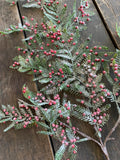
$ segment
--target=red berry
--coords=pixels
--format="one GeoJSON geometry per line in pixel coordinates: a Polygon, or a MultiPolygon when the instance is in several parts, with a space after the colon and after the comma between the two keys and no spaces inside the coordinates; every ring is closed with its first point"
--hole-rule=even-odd
{"type": "Polygon", "coordinates": [[[77,153],[74,149],[73,153],[76,154],[77,153]]]}
{"type": "Polygon", "coordinates": [[[104,59],[101,59],[101,62],[104,62],[104,59]]]}
{"type": "Polygon", "coordinates": [[[67,4],[64,4],[64,7],[67,7],[67,4]]]}
{"type": "Polygon", "coordinates": [[[70,110],[70,107],[67,107],[67,110],[70,110]]]}
{"type": "Polygon", "coordinates": [[[81,104],[84,104],[84,100],[81,100],[81,104]]]}
{"type": "Polygon", "coordinates": [[[97,46],[94,46],[94,49],[97,49],[97,46]]]}
{"type": "Polygon", "coordinates": [[[75,148],[75,145],[73,144],[70,146],[73,148],[75,148]]]}
{"type": "Polygon", "coordinates": [[[34,73],[38,72],[36,71],[38,70],[34,70],[34,73]]]}
{"type": "Polygon", "coordinates": [[[49,37],[49,34],[47,34],[46,37],[49,37]]]}
{"type": "Polygon", "coordinates": [[[41,2],[38,2],[38,5],[41,5],[41,2]]]}
{"type": "Polygon", "coordinates": [[[90,60],[86,61],[89,63],[92,61],[90,60]]]}
{"type": "Polygon", "coordinates": [[[60,23],[60,20],[58,20],[58,23],[60,23]]]}
{"type": "Polygon", "coordinates": [[[104,88],[104,85],[101,84],[99,87],[102,89],[104,88]]]}
{"type": "Polygon", "coordinates": [[[28,100],[29,99],[32,97],[28,96],[28,100]]]}
{"type": "Polygon", "coordinates": [[[84,52],[83,57],[86,57],[86,54],[84,52]]]}
{"type": "Polygon", "coordinates": [[[68,83],[67,85],[68,89],[70,86],[68,83]]]}
{"type": "Polygon", "coordinates": [[[98,52],[93,53],[96,55],[98,55],[98,52]]]}
{"type": "Polygon", "coordinates": [[[25,90],[21,91],[24,93],[27,91],[25,90]]]}
{"type": "Polygon", "coordinates": [[[15,1],[13,1],[12,3],[14,6],[15,2],[15,1]]]}
{"type": "Polygon", "coordinates": [[[103,74],[106,74],[106,71],[103,71],[103,74]]]}
{"type": "Polygon", "coordinates": [[[87,18],[87,21],[90,21],[90,18],[87,18]]]}
{"type": "Polygon", "coordinates": [[[62,111],[60,110],[58,111],[59,115],[62,111]]]}
{"type": "Polygon", "coordinates": [[[87,114],[84,113],[81,115],[85,116],[87,114]]]}
{"type": "Polygon", "coordinates": [[[100,127],[99,129],[100,133],[102,130],[100,127]]]}
{"type": "Polygon", "coordinates": [[[39,70],[39,73],[42,73],[42,70],[39,70]]]}
{"type": "Polygon", "coordinates": [[[106,113],[104,113],[103,115],[105,118],[106,114],[106,113]]]}
{"type": "Polygon", "coordinates": [[[95,119],[92,121],[95,123],[98,121],[95,119]]]}
{"type": "Polygon", "coordinates": [[[103,55],[106,57],[109,55],[106,53],[103,55]]]}
{"type": "Polygon", "coordinates": [[[68,106],[67,102],[65,105],[64,103],[64,107],[67,107],[68,106]]]}
{"type": "Polygon", "coordinates": [[[98,120],[98,123],[101,124],[102,122],[102,120],[98,120]]]}

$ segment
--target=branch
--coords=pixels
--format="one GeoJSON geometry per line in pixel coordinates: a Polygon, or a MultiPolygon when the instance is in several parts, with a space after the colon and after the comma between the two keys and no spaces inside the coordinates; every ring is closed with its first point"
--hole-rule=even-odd
{"type": "MultiPolygon", "coordinates": [[[[84,133],[80,131],[76,130],[77,133],[86,138],[89,140],[93,141],[94,142],[100,146],[101,148],[101,146],[100,142],[91,137],[84,133]]],[[[72,128],[68,125],[62,122],[63,125],[71,129],[72,128]]],[[[59,122],[61,122],[60,119],[59,122]]]]}
{"type": "Polygon", "coordinates": [[[108,140],[109,142],[110,138],[110,137],[112,134],[116,129],[120,122],[120,116],[119,114],[118,120],[116,122],[114,126],[108,134],[106,138],[105,137],[104,146],[105,146],[108,140]]]}
{"type": "MultiPolygon", "coordinates": [[[[105,144],[105,147],[104,145],[101,138],[99,137],[100,142],[95,139],[80,131],[76,130],[77,133],[86,138],[88,139],[86,140],[90,140],[94,142],[99,145],[99,146],[103,152],[107,160],[110,160],[109,155],[105,144]]],[[[65,126],[71,129],[72,128],[68,125],[62,122],[64,126],[65,126]]],[[[60,119],[59,121],[61,122],[60,119]]],[[[109,141],[109,138],[108,139],[109,141]]]]}
{"type": "Polygon", "coordinates": [[[119,115],[118,119],[111,130],[110,131],[106,137],[104,142],[104,146],[106,146],[107,141],[111,140],[110,139],[110,137],[112,134],[116,129],[120,122],[120,110],[119,105],[116,99],[116,96],[114,94],[115,99],[116,107],[117,105],[117,110],[119,115]]]}

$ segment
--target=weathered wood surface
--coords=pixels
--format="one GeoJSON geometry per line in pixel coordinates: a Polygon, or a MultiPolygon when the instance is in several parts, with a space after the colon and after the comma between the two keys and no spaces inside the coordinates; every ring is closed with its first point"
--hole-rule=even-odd
{"type": "MultiPolygon", "coordinates": [[[[35,128],[20,130],[17,131],[13,130],[13,129],[6,133],[3,133],[3,129],[5,128],[5,125],[0,125],[0,160],[14,160],[12,159],[19,160],[53,160],[53,157],[48,136],[35,134],[38,129],[35,128]]],[[[16,51],[15,46],[21,46],[22,48],[21,38],[23,38],[23,33],[17,33],[4,37],[0,37],[0,105],[2,104],[6,105],[8,104],[13,105],[17,105],[17,101],[18,97],[23,99],[22,94],[22,90],[21,90],[24,83],[28,83],[27,84],[32,90],[36,90],[36,86],[32,82],[32,77],[24,74],[19,73],[16,71],[9,69],[9,67],[12,63],[12,58],[16,56],[17,55],[16,51]]],[[[4,30],[5,28],[9,27],[10,24],[17,24],[21,21],[20,20],[17,7],[16,6],[10,7],[9,3],[5,2],[5,0],[0,1],[0,30],[4,30]]]]}
{"type": "MultiPolygon", "coordinates": [[[[81,35],[82,39],[86,39],[88,36],[92,34],[92,39],[90,43],[90,47],[91,46],[101,45],[109,47],[109,50],[114,51],[115,49],[113,43],[110,38],[104,25],[102,21],[96,8],[93,3],[92,0],[89,0],[91,10],[96,14],[91,18],[91,22],[88,23],[88,29],[84,32],[81,35]]],[[[78,145],[78,149],[79,151],[77,155],[77,160],[106,160],[100,148],[94,143],[89,141],[90,142],[84,142],[78,145]]],[[[119,152],[120,144],[120,128],[118,127],[116,131],[113,135],[113,136],[117,140],[108,142],[108,151],[110,155],[111,160],[119,160],[120,158],[120,150],[119,152]]],[[[73,124],[79,128],[85,133],[92,136],[95,133],[93,129],[88,125],[87,124],[75,119],[73,119],[73,124]]],[[[103,138],[104,138],[117,118],[117,113],[115,108],[113,106],[111,110],[111,114],[112,116],[110,118],[109,124],[104,127],[103,132],[103,138]]],[[[60,147],[60,143],[57,140],[53,139],[53,142],[54,146],[56,152],[59,147],[60,147]]],[[[68,1],[70,0],[66,0],[66,4],[67,2],[69,9],[68,8],[69,12],[72,8],[74,0],[68,1]]],[[[79,0],[77,0],[77,2],[78,4],[79,0]]],[[[65,158],[64,156],[64,160],[66,160],[65,158]]],[[[72,100],[72,97],[71,98],[72,100]]]]}
{"type": "Polygon", "coordinates": [[[120,39],[117,34],[116,31],[116,24],[120,26],[120,1],[118,0],[93,0],[95,3],[100,13],[102,18],[103,18],[104,23],[109,33],[115,44],[115,46],[119,48],[120,50],[120,39]]]}
{"type": "MultiPolygon", "coordinates": [[[[36,159],[43,160],[41,159],[48,160],[53,160],[53,156],[50,149],[49,144],[48,137],[44,136],[36,135],[34,129],[26,129],[28,130],[15,131],[11,131],[5,134],[1,134],[0,156],[0,160],[5,159],[9,159],[10,160],[14,159],[19,160],[19,159],[24,160],[22,159],[29,160],[27,159],[34,160],[38,160],[36,159]],[[13,154],[12,152],[19,152],[13,154]]],[[[3,104],[11,104],[16,103],[16,99],[21,98],[21,91],[22,85],[26,82],[31,83],[31,78],[22,74],[9,70],[8,67],[12,62],[11,59],[16,54],[16,50],[12,47],[20,44],[19,40],[22,37],[18,36],[16,37],[17,34],[15,34],[7,37],[9,38],[4,38],[0,39],[0,45],[3,47],[0,47],[0,53],[3,58],[0,57],[0,66],[1,72],[0,79],[3,79],[0,83],[0,88],[1,92],[0,103],[3,104]],[[17,78],[16,82],[12,80],[17,78]],[[15,87],[19,84],[19,88],[15,87]],[[10,52],[12,54],[9,54],[9,50],[10,52]],[[13,41],[14,38],[15,44],[13,41]]],[[[93,0],[88,0],[91,4],[91,9],[95,12],[95,16],[92,17],[92,21],[88,23],[88,30],[81,34],[81,37],[85,39],[88,35],[92,34],[92,40],[90,43],[91,46],[96,45],[104,45],[108,46],[111,50],[115,50],[113,43],[110,38],[102,21],[92,1],[93,0]]],[[[79,151],[77,156],[77,160],[106,160],[102,152],[98,146],[92,142],[84,142],[79,145],[78,148],[79,151]]],[[[11,8],[3,0],[0,6],[5,9],[0,10],[0,14],[4,17],[2,19],[0,15],[0,21],[2,25],[2,29],[6,27],[10,24],[15,24],[15,18],[17,23],[19,21],[18,17],[15,13],[15,9],[11,8]],[[13,13],[14,18],[9,15],[13,13]],[[10,8],[5,8],[6,5],[10,8]],[[8,17],[4,15],[8,15],[8,17]],[[3,6],[4,3],[4,8],[3,6]]],[[[108,151],[112,160],[119,160],[120,154],[119,150],[120,146],[119,140],[120,142],[119,133],[120,129],[119,127],[113,135],[116,140],[108,143],[108,151]]],[[[30,18],[34,18],[40,22],[40,17],[43,15],[36,9],[28,9],[22,8],[20,3],[20,14],[26,16],[30,18]]],[[[76,125],[86,133],[92,135],[94,132],[90,126],[80,121],[73,119],[73,123],[76,125]]],[[[108,125],[104,127],[103,136],[104,138],[113,123],[114,124],[117,117],[116,108],[115,110],[114,105],[111,110],[112,116],[110,121],[108,125]]],[[[60,143],[54,139],[53,140],[54,149],[56,150],[60,147],[60,143]]],[[[74,0],[66,0],[67,3],[70,11],[72,7],[74,0]]],[[[79,0],[76,1],[79,2],[79,0]]],[[[116,0],[118,1],[116,3],[120,0],[116,0]]]]}

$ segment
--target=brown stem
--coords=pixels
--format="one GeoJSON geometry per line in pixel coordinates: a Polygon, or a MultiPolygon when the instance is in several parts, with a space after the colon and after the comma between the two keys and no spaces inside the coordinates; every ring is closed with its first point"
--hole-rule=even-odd
{"type": "Polygon", "coordinates": [[[112,134],[116,129],[120,122],[120,110],[119,105],[116,99],[116,96],[114,95],[115,100],[118,113],[119,117],[118,115],[118,119],[111,130],[110,131],[106,137],[104,142],[104,146],[106,146],[107,141],[111,138],[110,137],[112,134]]]}
{"type": "Polygon", "coordinates": [[[100,146],[102,145],[99,143],[100,142],[91,137],[82,132],[78,131],[76,132],[78,133],[82,136],[88,139],[89,140],[90,140],[96,143],[100,146]]]}
{"type": "MultiPolygon", "coordinates": [[[[106,160],[110,160],[106,145],[103,144],[102,139],[99,137],[99,141],[96,140],[97,140],[87,135],[87,134],[84,133],[83,132],[76,130],[76,132],[82,136],[88,139],[88,140],[90,140],[96,143],[96,144],[98,144],[104,154],[106,158],[106,160]],[[99,142],[100,141],[100,142],[99,142]]],[[[70,126],[62,122],[64,126],[68,127],[69,128],[71,129],[71,127],[70,126]]],[[[61,121],[60,121],[61,122],[61,121]]]]}
{"type": "MultiPolygon", "coordinates": [[[[89,140],[93,141],[94,142],[99,145],[104,154],[106,158],[106,160],[110,160],[110,159],[107,149],[106,145],[107,141],[111,139],[110,137],[117,127],[119,125],[120,121],[120,113],[118,119],[116,122],[114,126],[108,134],[106,138],[105,139],[104,143],[103,143],[101,138],[99,136],[99,141],[98,141],[95,139],[80,131],[76,130],[77,133],[86,138],[89,140]]],[[[64,126],[65,126],[71,129],[72,128],[68,125],[62,122],[64,126]]]]}
{"type": "Polygon", "coordinates": [[[79,131],[76,132],[78,133],[84,137],[88,138],[88,140],[90,140],[94,142],[99,145],[104,154],[106,158],[106,160],[110,160],[109,156],[106,145],[104,145],[101,138],[99,138],[100,142],[89,136],[79,131]]]}
{"type": "MultiPolygon", "coordinates": [[[[90,140],[96,143],[101,147],[101,146],[100,142],[91,137],[84,133],[80,131],[76,130],[77,133],[86,138],[89,140],[90,140]]],[[[62,122],[64,126],[65,126],[71,129],[72,128],[68,125],[62,122]]],[[[61,122],[61,121],[60,120],[60,122],[61,122]]]]}
{"type": "Polygon", "coordinates": [[[104,144],[105,147],[107,142],[110,138],[110,137],[114,131],[115,131],[120,122],[120,114],[118,118],[118,119],[113,127],[110,131],[105,139],[104,144]]]}
{"type": "Polygon", "coordinates": [[[107,150],[106,145],[104,145],[101,138],[99,138],[100,142],[89,136],[79,131],[76,132],[83,136],[87,138],[89,139],[87,140],[90,140],[98,144],[103,152],[107,160],[110,160],[109,155],[107,150]]]}
{"type": "Polygon", "coordinates": [[[107,147],[103,145],[99,146],[101,147],[101,149],[103,152],[107,160],[110,160],[109,153],[108,155],[107,147]]]}
{"type": "MultiPolygon", "coordinates": [[[[98,137],[101,145],[100,146],[101,149],[105,156],[107,160],[110,160],[109,156],[106,145],[104,145],[104,144],[101,137],[98,137]]],[[[96,132],[97,130],[96,126],[95,125],[94,128],[96,132]]]]}

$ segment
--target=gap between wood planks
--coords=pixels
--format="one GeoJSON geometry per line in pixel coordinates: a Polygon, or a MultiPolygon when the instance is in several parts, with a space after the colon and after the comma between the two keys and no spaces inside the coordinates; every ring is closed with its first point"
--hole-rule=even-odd
{"type": "MultiPolygon", "coordinates": [[[[8,125],[9,124],[5,124],[0,126],[0,132],[1,130],[0,139],[1,142],[0,147],[0,160],[14,160],[12,159],[21,160],[34,160],[44,160],[53,160],[53,158],[50,145],[49,143],[48,136],[42,135],[38,136],[36,133],[37,128],[32,128],[30,129],[28,128],[23,131],[24,130],[16,130],[16,131],[12,129],[7,133],[3,133],[3,128],[7,127],[8,125]]],[[[35,84],[32,81],[32,76],[28,75],[9,69],[9,66],[13,63],[12,58],[16,56],[17,55],[15,46],[21,45],[19,46],[23,47],[21,40],[23,38],[23,33],[18,32],[20,33],[15,33],[4,37],[0,36],[0,67],[1,71],[0,78],[0,105],[4,104],[5,105],[9,104],[12,105],[17,105],[17,98],[21,99],[25,99],[23,98],[21,89],[24,83],[28,83],[26,84],[31,87],[32,90],[36,90],[35,84]]],[[[18,13],[18,10],[16,6],[11,6],[4,0],[2,0],[0,4],[0,30],[3,30],[8,27],[12,24],[16,25],[21,22],[20,21],[18,13]]]]}
{"type": "MultiPolygon", "coordinates": [[[[55,151],[53,143],[51,136],[48,136],[48,139],[51,147],[51,151],[53,155],[53,159],[54,159],[55,153],[55,151]]],[[[20,8],[18,2],[17,3],[17,7],[19,15],[20,20],[22,25],[23,25],[22,15],[20,11],[20,8]]],[[[38,91],[39,90],[39,86],[38,86],[37,82],[35,82],[37,90],[38,91]]],[[[26,32],[24,31],[23,31],[25,39],[26,38],[27,38],[26,32]]]]}
{"type": "MultiPolygon", "coordinates": [[[[116,31],[116,25],[117,23],[119,26],[120,22],[119,25],[117,21],[120,16],[118,17],[117,16],[114,12],[114,8],[110,2],[109,2],[110,4],[108,5],[108,1],[106,0],[93,0],[93,2],[97,10],[104,25],[114,45],[114,47],[120,49],[120,39],[117,34],[116,31]],[[105,10],[106,8],[106,10],[108,12],[104,13],[105,10]],[[105,8],[104,10],[103,6],[102,8],[103,4],[105,8]]],[[[117,0],[112,3],[120,3],[120,2],[117,2],[120,0],[117,0]]],[[[120,8],[119,9],[120,11],[120,8]]]]}
{"type": "MultiPolygon", "coordinates": [[[[110,47],[111,45],[110,41],[111,43],[111,41],[107,33],[105,27],[104,29],[105,25],[104,27],[102,23],[101,24],[99,24],[103,26],[98,28],[101,30],[99,30],[96,32],[95,32],[93,27],[91,27],[92,29],[91,28],[92,33],[93,31],[97,34],[98,33],[100,34],[96,35],[97,38],[96,38],[98,42],[100,41],[101,43],[102,39],[98,38],[100,36],[98,35],[101,34],[103,39],[105,40],[106,38],[106,42],[110,42],[106,44],[109,44],[110,47]],[[102,31],[105,30],[105,33],[102,31]]],[[[91,147],[92,148],[96,149],[95,153],[96,151],[96,156],[94,155],[95,157],[95,159],[99,159],[100,158],[101,160],[102,158],[101,152],[99,152],[99,148],[98,150],[96,145],[95,147],[95,145],[91,143],[92,144],[89,143],[88,145],[91,151],[91,147]],[[98,158],[96,157],[100,157],[98,158]]],[[[91,154],[92,154],[94,153],[89,152],[91,153],[88,153],[88,157],[86,154],[85,152],[84,154],[84,148],[86,148],[86,152],[87,152],[87,147],[84,147],[83,150],[81,149],[82,150],[82,154],[78,156],[80,158],[81,156],[84,160],[87,159],[89,159],[91,154]],[[87,157],[86,159],[86,155],[87,157]]],[[[69,2],[69,6],[70,4],[71,3],[71,7],[72,5],[73,4],[70,2],[74,1],[72,0],[67,2],[69,2]]],[[[96,19],[97,22],[102,22],[97,20],[99,19],[96,19]]],[[[94,22],[95,25],[98,25],[96,24],[98,23],[94,22]]],[[[21,12],[20,14],[19,12],[19,15],[23,13],[21,12]]],[[[87,146],[87,142],[85,145],[87,146]]],[[[57,148],[54,144],[56,150],[56,148],[57,148]]],[[[20,8],[19,11],[20,12],[20,8]]],[[[88,36],[88,33],[87,34],[88,36]]]]}

